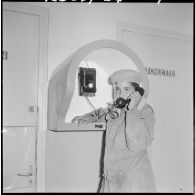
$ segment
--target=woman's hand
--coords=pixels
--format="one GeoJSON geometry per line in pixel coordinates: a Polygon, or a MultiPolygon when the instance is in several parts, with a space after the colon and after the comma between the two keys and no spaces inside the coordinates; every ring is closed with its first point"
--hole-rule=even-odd
{"type": "Polygon", "coordinates": [[[131,99],[131,100],[128,107],[130,109],[137,108],[138,105],[142,98],[142,97],[138,91],[135,91],[135,92],[131,94],[129,98],[131,99]]]}
{"type": "Polygon", "coordinates": [[[77,116],[73,118],[71,122],[71,123],[78,124],[78,125],[92,123],[97,121],[97,117],[95,116],[91,117],[93,116],[77,116]]]}
{"type": "Polygon", "coordinates": [[[78,116],[74,117],[71,121],[71,123],[78,124],[82,122],[84,118],[83,116],[78,116]]]}

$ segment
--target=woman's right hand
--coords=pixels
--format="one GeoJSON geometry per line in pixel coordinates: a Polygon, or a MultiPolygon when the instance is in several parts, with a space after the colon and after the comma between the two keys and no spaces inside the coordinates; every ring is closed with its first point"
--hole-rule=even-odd
{"type": "Polygon", "coordinates": [[[71,123],[77,124],[81,125],[80,124],[84,122],[83,119],[85,118],[82,116],[78,116],[74,117],[71,121],[71,123]]]}
{"type": "Polygon", "coordinates": [[[78,125],[92,123],[97,121],[97,117],[93,117],[81,116],[77,116],[73,118],[71,122],[71,123],[78,124],[78,125]]]}

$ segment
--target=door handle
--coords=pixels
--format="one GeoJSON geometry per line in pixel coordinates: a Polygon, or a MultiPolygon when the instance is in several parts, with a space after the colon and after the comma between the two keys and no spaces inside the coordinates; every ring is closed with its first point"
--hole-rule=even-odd
{"type": "Polygon", "coordinates": [[[29,165],[29,172],[25,173],[19,173],[16,175],[21,176],[29,177],[33,175],[33,165],[29,165]]]}
{"type": "Polygon", "coordinates": [[[19,173],[16,175],[21,176],[26,176],[27,177],[32,176],[32,173],[19,173]]]}

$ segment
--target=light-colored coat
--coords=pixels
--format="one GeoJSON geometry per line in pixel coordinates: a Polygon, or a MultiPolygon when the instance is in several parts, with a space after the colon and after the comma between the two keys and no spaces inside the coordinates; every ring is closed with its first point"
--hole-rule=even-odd
{"type": "MultiPolygon", "coordinates": [[[[150,105],[146,104],[141,110],[135,109],[130,110],[122,109],[120,114],[117,119],[111,119],[109,116],[106,121],[107,122],[106,139],[105,151],[104,160],[104,169],[103,180],[101,186],[100,192],[156,192],[156,186],[151,164],[147,150],[152,141],[154,133],[154,125],[155,121],[154,114],[153,110],[150,105]]],[[[102,117],[98,121],[104,121],[105,117],[103,113],[104,109],[99,108],[98,111],[102,117]]]]}

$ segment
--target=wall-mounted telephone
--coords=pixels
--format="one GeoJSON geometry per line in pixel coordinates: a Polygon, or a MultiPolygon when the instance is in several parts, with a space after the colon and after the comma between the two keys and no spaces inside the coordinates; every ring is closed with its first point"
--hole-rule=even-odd
{"type": "Polygon", "coordinates": [[[79,89],[79,96],[87,96],[85,97],[91,96],[95,96],[96,90],[96,69],[94,68],[87,68],[79,67],[78,79],[79,89]]]}
{"type": "MultiPolygon", "coordinates": [[[[132,100],[130,99],[125,99],[121,97],[120,97],[118,98],[117,98],[113,105],[117,108],[121,109],[125,107],[128,103],[129,105],[129,102],[132,100]]],[[[138,91],[139,92],[142,97],[144,93],[144,89],[140,87],[136,87],[135,90],[136,91],[138,91]]]]}

